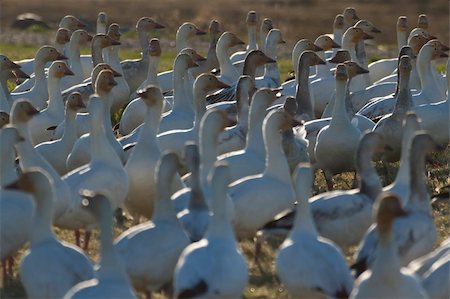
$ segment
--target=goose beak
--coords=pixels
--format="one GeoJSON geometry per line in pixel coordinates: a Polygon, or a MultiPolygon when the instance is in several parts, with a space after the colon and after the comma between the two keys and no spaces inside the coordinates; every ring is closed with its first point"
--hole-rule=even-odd
{"type": "Polygon", "coordinates": [[[13,70],[14,73],[17,78],[24,79],[29,79],[30,77],[30,76],[21,70],[20,69],[17,69],[13,70]]]}
{"type": "Polygon", "coordinates": [[[373,33],[381,33],[383,32],[376,27],[374,25],[371,31],[373,33]]]}
{"type": "Polygon", "coordinates": [[[11,69],[20,69],[21,67],[21,66],[10,60],[8,62],[8,67],[11,69]]]}
{"type": "Polygon", "coordinates": [[[121,76],[123,75],[118,72],[112,69],[111,70],[112,72],[114,77],[123,77],[121,76]]]}
{"type": "Polygon", "coordinates": [[[195,35],[206,35],[206,32],[201,30],[197,28],[196,29],[195,35]]]}
{"type": "Polygon", "coordinates": [[[326,63],[327,62],[321,59],[321,58],[317,56],[316,63],[316,64],[325,65],[326,63]]]}
{"type": "Polygon", "coordinates": [[[165,27],[165,26],[157,22],[153,23],[155,24],[155,27],[153,28],[158,29],[164,29],[165,27]]]}
{"type": "Polygon", "coordinates": [[[365,40],[373,39],[373,36],[368,34],[365,32],[364,31],[362,36],[364,41],[365,40]]]}
{"type": "Polygon", "coordinates": [[[449,55],[447,53],[443,52],[441,52],[440,57],[443,58],[449,57],[449,55]]]}
{"type": "Polygon", "coordinates": [[[362,74],[369,73],[369,70],[366,69],[358,65],[356,73],[358,74],[362,74]]]}
{"type": "Polygon", "coordinates": [[[19,182],[20,178],[11,183],[3,187],[4,189],[15,190],[20,190],[19,182]]]}
{"type": "Polygon", "coordinates": [[[55,60],[67,60],[68,58],[64,55],[60,53],[57,53],[57,56],[55,60]]]}
{"type": "Polygon", "coordinates": [[[217,86],[216,84],[217,89],[228,88],[231,86],[221,81],[217,80],[217,86]]]}
{"type": "Polygon", "coordinates": [[[118,41],[111,39],[111,45],[114,46],[120,45],[122,44],[118,41]]]}
{"type": "Polygon", "coordinates": [[[245,45],[245,42],[240,39],[236,36],[235,35],[233,42],[233,46],[238,45],[245,45]]]}
{"type": "Polygon", "coordinates": [[[279,44],[286,44],[286,41],[282,39],[283,40],[279,41],[279,44]]]}
{"type": "Polygon", "coordinates": [[[341,46],[333,40],[332,41],[332,48],[341,48],[341,46]]]}
{"type": "Polygon", "coordinates": [[[117,86],[118,82],[117,84],[117,80],[116,82],[113,78],[110,78],[109,83],[110,86],[117,86]]]}
{"type": "Polygon", "coordinates": [[[86,27],[86,25],[82,22],[78,20],[77,25],[78,29],[82,29],[86,27]]]}
{"type": "Polygon", "coordinates": [[[64,75],[67,76],[72,76],[75,74],[66,66],[65,70],[64,71],[64,75]]]}
{"type": "Polygon", "coordinates": [[[441,43],[440,42],[441,49],[442,51],[446,51],[445,52],[450,50],[450,48],[448,46],[441,43]]]}
{"type": "Polygon", "coordinates": [[[267,56],[266,57],[265,63],[276,63],[276,60],[273,59],[267,56]]]}
{"type": "Polygon", "coordinates": [[[88,42],[92,41],[93,37],[92,35],[88,34],[87,35],[87,40],[88,42]]]}
{"type": "Polygon", "coordinates": [[[206,58],[202,56],[197,53],[194,53],[193,58],[193,60],[197,62],[198,61],[204,61],[208,60],[206,58]]]}
{"type": "Polygon", "coordinates": [[[31,105],[27,111],[28,116],[33,116],[40,113],[39,110],[38,110],[34,107],[32,106],[31,105]]]}
{"type": "Polygon", "coordinates": [[[311,50],[315,52],[322,51],[323,51],[325,50],[321,47],[315,44],[313,44],[313,46],[311,50]]]}

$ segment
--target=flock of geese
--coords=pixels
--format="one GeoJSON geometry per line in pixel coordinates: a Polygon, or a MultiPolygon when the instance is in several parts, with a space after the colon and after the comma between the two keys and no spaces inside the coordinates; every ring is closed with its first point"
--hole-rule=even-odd
{"type": "Polygon", "coordinates": [[[190,22],[181,25],[176,34],[176,57],[171,71],[157,73],[162,50],[158,39],[148,37],[165,26],[146,16],[137,21],[136,28],[142,54],[141,59],[120,61],[120,25],[109,24],[106,13],[98,13],[97,33],[92,37],[77,18],[66,15],[59,24],[54,46],[43,45],[32,59],[15,62],[0,55],[0,133],[1,153],[0,196],[1,255],[4,278],[13,277],[13,256],[28,242],[29,246],[20,263],[20,278],[29,298],[135,298],[138,291],[150,296],[171,282],[175,298],[240,298],[249,281],[248,265],[236,241],[278,233],[287,235],[276,254],[276,274],[290,295],[301,298],[450,298],[450,240],[436,246],[437,233],[432,214],[425,170],[426,154],[447,148],[449,141],[449,77],[438,73],[434,63],[450,49],[428,31],[428,16],[420,14],[416,28],[410,30],[404,15],[397,22],[398,57],[368,63],[364,42],[380,32],[373,24],[358,17],[354,8],[347,8],[334,19],[333,33],[319,36],[315,41],[300,39],[291,52],[295,78],[281,83],[277,60],[278,47],[286,42],[268,17],[262,22],[258,33],[258,16],[253,10],[247,14],[248,43],[244,51],[232,53],[235,46],[246,44],[232,32],[221,32],[218,20],[211,21],[209,29],[210,46],[206,58],[190,47],[189,39],[206,33],[190,22]],[[373,161],[401,162],[395,181],[383,188],[373,161]],[[333,175],[355,170],[357,189],[333,191],[333,175]],[[93,228],[100,228],[100,263],[95,267],[85,253],[93,228]],[[113,240],[114,217],[120,207],[133,218],[133,226],[113,240]],[[311,197],[315,170],[323,170],[330,191],[311,197]],[[75,230],[76,245],[58,240],[51,227],[75,230]],[[349,267],[341,251],[356,244],[355,264],[349,267]],[[80,55],[80,48],[90,44],[92,55],[80,55]],[[110,116],[117,115],[124,108],[119,122],[114,128],[110,116]],[[10,93],[7,80],[22,82],[10,93]]]}

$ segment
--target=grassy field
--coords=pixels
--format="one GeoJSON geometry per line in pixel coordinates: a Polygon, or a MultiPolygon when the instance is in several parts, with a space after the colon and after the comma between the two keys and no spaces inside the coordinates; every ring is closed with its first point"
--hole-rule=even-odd
{"type": "MultiPolygon", "coordinates": [[[[314,38],[319,34],[327,32],[322,29],[327,27],[331,32],[332,18],[347,5],[354,5],[362,17],[366,17],[388,32],[394,28],[396,15],[405,14],[410,18],[410,26],[414,25],[418,12],[425,12],[432,16],[430,30],[444,40],[448,41],[448,3],[441,1],[415,1],[410,5],[411,1],[401,0],[395,2],[383,1],[339,1],[339,5],[329,0],[306,0],[301,2],[287,1],[242,1],[236,6],[237,0],[216,0],[214,5],[194,5],[201,3],[195,0],[194,3],[170,0],[160,2],[137,0],[132,5],[124,1],[89,0],[45,1],[2,0],[0,4],[0,21],[2,34],[11,32],[7,27],[16,15],[26,10],[41,14],[50,24],[55,24],[62,14],[71,13],[93,21],[98,11],[86,9],[92,5],[106,11],[110,16],[110,20],[123,24],[124,31],[133,27],[136,19],[142,15],[149,15],[168,25],[167,31],[160,36],[166,40],[172,39],[175,25],[187,20],[195,21],[204,29],[210,18],[217,18],[224,24],[222,29],[234,31],[245,37],[244,26],[236,17],[243,18],[249,9],[255,9],[263,16],[270,16],[287,37],[289,42],[279,61],[280,72],[283,80],[292,68],[288,51],[296,40],[302,37],[314,38]]],[[[240,242],[240,247],[246,256],[249,264],[250,274],[250,282],[244,293],[244,298],[291,298],[277,279],[274,269],[274,258],[276,250],[282,241],[282,237],[272,237],[263,246],[259,258],[262,268],[257,267],[254,261],[254,242],[251,240],[240,242]]],[[[449,166],[450,148],[442,152],[431,155],[427,168],[428,185],[432,194],[439,193],[442,187],[449,184],[449,166]]],[[[21,40],[0,43],[0,52],[15,60],[32,57],[38,47],[25,37],[21,40]]],[[[449,236],[450,227],[449,220],[450,213],[448,200],[433,205],[433,214],[439,234],[438,243],[449,236]]],[[[25,294],[21,285],[16,263],[15,272],[16,278],[0,288],[0,298],[24,298],[25,294]]],[[[122,59],[136,58],[140,55],[133,41],[136,37],[132,30],[122,36],[127,46],[119,52],[122,59]]],[[[390,184],[394,178],[399,163],[387,165],[388,172],[380,162],[376,165],[384,185],[390,184]]],[[[169,43],[163,49],[160,71],[170,69],[175,55],[173,45],[169,43]]],[[[335,177],[335,189],[351,189],[353,174],[348,173],[335,177]]],[[[98,232],[94,230],[93,239],[88,254],[94,262],[98,261],[98,232]]],[[[59,239],[74,243],[73,232],[54,228],[59,239]]],[[[315,179],[314,194],[324,192],[326,185],[321,174],[315,179]]],[[[384,34],[379,39],[392,50],[395,39],[394,33],[384,34]]],[[[168,287],[153,296],[157,298],[169,298],[172,290],[168,287]]],[[[131,226],[127,220],[124,225],[115,227],[116,236],[131,226]]],[[[349,248],[345,253],[350,264],[355,248],[349,248]]],[[[32,33],[41,36],[50,41],[51,32],[32,33]]],[[[380,50],[380,54],[372,55],[372,59],[383,57],[386,53],[380,50]]],[[[206,53],[205,38],[199,52],[206,53]]],[[[23,248],[16,257],[18,262],[25,251],[23,248]]]]}

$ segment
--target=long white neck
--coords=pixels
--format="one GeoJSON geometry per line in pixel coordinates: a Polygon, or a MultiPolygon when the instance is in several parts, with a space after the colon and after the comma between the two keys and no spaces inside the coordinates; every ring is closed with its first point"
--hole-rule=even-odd
{"type": "Polygon", "coordinates": [[[141,50],[141,54],[142,60],[148,60],[148,55],[145,54],[148,43],[148,33],[143,30],[139,30],[138,28],[137,33],[138,31],[138,37],[141,50]]]}
{"type": "Polygon", "coordinates": [[[414,146],[414,142],[413,142],[410,149],[411,150],[410,159],[410,182],[411,190],[409,200],[407,205],[416,209],[427,212],[431,215],[430,194],[429,194],[426,182],[427,181],[425,168],[426,150],[414,146]]]}
{"type": "Polygon", "coordinates": [[[335,103],[333,108],[332,117],[330,125],[330,127],[339,126],[351,125],[350,121],[347,115],[345,104],[345,96],[346,92],[347,84],[346,80],[336,80],[336,94],[335,103]]]}
{"type": "Polygon", "coordinates": [[[49,76],[48,81],[48,86],[49,100],[47,110],[52,116],[56,117],[61,121],[63,120],[64,116],[64,104],[61,93],[60,82],[60,78],[55,77],[53,76],[49,76]]]}
{"type": "MultiPolygon", "coordinates": [[[[157,109],[154,105],[146,108],[146,114],[143,125],[141,129],[138,141],[136,147],[144,146],[147,148],[151,148],[159,152],[159,146],[157,142],[157,133],[159,129],[159,125],[161,113],[161,109],[157,109]]],[[[138,151],[133,151],[132,155],[138,151]]]]}
{"type": "Polygon", "coordinates": [[[7,142],[1,141],[2,145],[0,149],[1,156],[0,165],[0,186],[2,187],[10,183],[11,183],[17,179],[17,174],[15,170],[16,169],[15,162],[15,151],[13,145],[7,142]]]}
{"type": "Polygon", "coordinates": [[[408,35],[406,31],[401,31],[397,30],[397,37],[398,51],[399,53],[402,47],[407,45],[408,43],[407,44],[408,35]]]}
{"type": "Polygon", "coordinates": [[[77,38],[71,38],[70,42],[69,43],[69,56],[68,56],[71,67],[72,65],[75,61],[80,61],[80,46],[79,39],[77,38]]]}
{"type": "MultiPolygon", "coordinates": [[[[321,78],[325,77],[330,76],[330,64],[328,63],[324,64],[317,64],[316,67],[316,74],[314,78],[321,78]]],[[[325,52],[326,51],[319,51],[315,53],[323,60],[326,61],[325,52]]]]}
{"type": "Polygon", "coordinates": [[[370,199],[375,200],[382,190],[382,185],[375,168],[372,163],[373,149],[368,149],[366,150],[358,151],[357,162],[359,185],[360,192],[367,195],[370,199]]]}
{"type": "Polygon", "coordinates": [[[212,127],[206,126],[212,124],[210,122],[204,121],[205,127],[207,128],[202,128],[202,132],[200,133],[199,144],[199,148],[201,160],[200,169],[200,176],[203,186],[207,186],[207,179],[208,175],[214,164],[217,158],[217,141],[219,133],[217,129],[212,127]]]}
{"type": "MultiPolygon", "coordinates": [[[[430,51],[428,46],[424,46],[419,53],[417,59],[417,69],[421,84],[422,89],[421,94],[433,96],[440,90],[434,77],[432,72],[431,55],[430,51]]],[[[431,97],[428,101],[432,101],[431,97]]]]}
{"type": "MultiPolygon", "coordinates": [[[[45,64],[46,62],[42,59],[36,58],[34,64],[34,68],[35,80],[38,81],[44,80],[46,79],[45,70],[45,64]]],[[[36,86],[36,83],[35,84],[36,86]]]]}
{"type": "Polygon", "coordinates": [[[77,133],[77,129],[76,116],[77,115],[76,111],[66,108],[65,114],[64,129],[63,136],[62,134],[61,141],[64,145],[68,153],[72,149],[74,144],[78,137],[77,133]]]}
{"type": "Polygon", "coordinates": [[[92,55],[91,56],[92,58],[93,68],[100,63],[104,63],[104,62],[102,54],[102,49],[99,44],[95,43],[92,43],[92,47],[91,51],[92,55]]]}
{"type": "MultiPolygon", "coordinates": [[[[334,27],[333,34],[333,39],[337,44],[342,45],[342,42],[344,31],[343,29],[335,28],[334,27]]],[[[340,49],[335,48],[333,48],[333,53],[338,52],[336,51],[340,49]]]]}
{"type": "Polygon", "coordinates": [[[230,80],[234,80],[238,78],[239,77],[239,73],[238,72],[231,62],[230,58],[228,53],[229,47],[226,43],[226,41],[219,39],[218,46],[217,44],[216,50],[217,58],[219,63],[221,75],[230,79],[230,80]]]}
{"type": "Polygon", "coordinates": [[[248,33],[248,37],[249,41],[247,47],[246,46],[247,53],[251,51],[251,50],[255,50],[258,49],[257,40],[256,25],[248,25],[247,27],[248,33]]]}
{"type": "Polygon", "coordinates": [[[149,65],[147,74],[146,85],[152,85],[159,86],[157,78],[159,62],[160,61],[160,57],[158,56],[151,56],[149,59],[149,65]]]}
{"type": "Polygon", "coordinates": [[[310,64],[304,59],[300,58],[298,65],[297,78],[297,85],[296,96],[297,108],[296,115],[300,116],[304,113],[309,120],[314,119],[314,111],[313,104],[311,100],[311,96],[309,90],[309,72],[310,64]]]}
{"type": "Polygon", "coordinates": [[[45,190],[46,192],[42,191],[37,191],[34,195],[36,198],[36,210],[33,219],[33,224],[31,228],[30,241],[31,247],[36,246],[40,243],[50,239],[54,239],[55,238],[51,228],[52,224],[53,216],[53,208],[54,194],[48,194],[48,192],[53,193],[53,190],[45,190]]]}
{"type": "MultiPolygon", "coordinates": [[[[107,48],[106,47],[108,54],[108,64],[115,70],[123,74],[123,72],[122,67],[120,63],[120,59],[118,54],[120,47],[121,46],[111,46],[107,48]]],[[[118,77],[121,78],[123,77],[118,77]]]]}
{"type": "Polygon", "coordinates": [[[290,171],[285,155],[282,144],[282,139],[281,135],[278,130],[277,126],[273,126],[268,123],[264,128],[264,141],[266,152],[266,167],[264,173],[265,176],[269,176],[280,180],[284,182],[291,182],[290,171]]]}
{"type": "Polygon", "coordinates": [[[266,105],[263,104],[263,101],[259,101],[253,100],[253,101],[250,107],[249,116],[248,127],[248,131],[246,139],[246,143],[245,152],[250,151],[255,152],[261,155],[261,156],[265,156],[265,150],[262,126],[263,128],[263,122],[266,115],[266,105]]]}
{"type": "Polygon", "coordinates": [[[173,165],[168,167],[160,167],[158,173],[156,197],[153,216],[152,217],[153,222],[160,221],[158,220],[170,221],[174,223],[178,223],[178,221],[175,210],[172,205],[171,197],[172,193],[171,194],[172,188],[169,187],[172,185],[175,176],[176,170],[172,169],[173,165]]]}
{"type": "Polygon", "coordinates": [[[410,77],[410,73],[411,72],[407,71],[405,72],[401,72],[398,74],[399,78],[399,84],[397,96],[397,99],[393,113],[393,114],[397,115],[401,114],[405,115],[413,106],[412,96],[411,91],[409,87],[410,77]]]}
{"type": "Polygon", "coordinates": [[[397,284],[400,277],[401,276],[400,271],[401,266],[400,261],[397,255],[396,248],[393,237],[391,232],[387,233],[383,233],[381,236],[379,233],[379,238],[378,245],[376,248],[376,257],[371,267],[372,276],[375,280],[377,278],[388,282],[393,284],[397,284]]]}
{"type": "Polygon", "coordinates": [[[188,109],[192,109],[190,104],[189,99],[186,95],[184,81],[187,75],[187,69],[185,65],[176,64],[173,75],[174,83],[173,107],[172,111],[185,111],[188,109]]]}
{"type": "MultiPolygon", "coordinates": [[[[268,76],[276,81],[278,85],[281,85],[281,79],[277,63],[276,62],[274,63],[269,63],[265,64],[265,68],[264,75],[268,76]]],[[[272,41],[268,39],[265,45],[265,55],[275,60],[277,60],[277,44],[272,41]]]]}
{"type": "Polygon", "coordinates": [[[222,191],[219,195],[218,190],[214,190],[214,188],[211,188],[212,201],[210,200],[212,208],[213,213],[210,217],[210,222],[208,230],[205,236],[208,239],[218,238],[222,239],[226,239],[232,244],[236,244],[235,238],[234,229],[231,223],[230,215],[228,214],[230,203],[230,198],[226,195],[227,193],[222,191]]]}
{"type": "Polygon", "coordinates": [[[194,125],[193,129],[196,135],[197,140],[199,140],[199,132],[201,120],[205,114],[206,112],[206,101],[207,91],[201,88],[197,88],[195,89],[194,90],[194,110],[195,114],[194,121],[194,125]]]}
{"type": "Polygon", "coordinates": [[[179,53],[185,48],[189,48],[188,42],[188,38],[187,34],[183,31],[178,31],[176,35],[176,47],[177,53],[179,53]]]}
{"type": "Polygon", "coordinates": [[[302,189],[301,194],[297,195],[297,202],[296,213],[294,223],[294,225],[289,237],[293,238],[299,234],[308,234],[316,238],[318,234],[316,228],[310,209],[308,199],[308,195],[306,191],[302,189]]]}

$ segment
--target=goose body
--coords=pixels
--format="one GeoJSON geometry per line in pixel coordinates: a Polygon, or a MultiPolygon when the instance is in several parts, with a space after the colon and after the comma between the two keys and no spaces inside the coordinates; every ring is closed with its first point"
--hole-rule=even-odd
{"type": "Polygon", "coordinates": [[[197,242],[190,245],[184,249],[176,265],[174,277],[174,293],[177,298],[207,298],[211,297],[232,298],[237,298],[241,296],[248,281],[248,267],[242,254],[237,247],[233,229],[231,222],[231,216],[227,208],[229,199],[226,195],[227,191],[227,186],[230,180],[226,165],[217,163],[209,179],[211,193],[211,197],[210,201],[213,214],[210,219],[210,226],[204,238],[197,242]]]}
{"type": "Polygon", "coordinates": [[[318,237],[308,204],[308,197],[313,183],[310,167],[300,164],[296,171],[295,184],[296,193],[298,203],[296,219],[292,230],[288,237],[283,243],[278,250],[276,258],[276,271],[283,284],[291,295],[297,297],[320,297],[325,296],[338,298],[348,295],[351,291],[353,284],[353,280],[350,274],[350,270],[347,265],[340,250],[329,240],[318,237]]]}
{"type": "Polygon", "coordinates": [[[230,48],[234,46],[243,44],[245,43],[241,40],[234,34],[230,32],[224,32],[219,39],[217,43],[216,52],[219,65],[220,69],[220,74],[218,78],[226,84],[231,85],[236,82],[239,78],[239,73],[233,65],[230,60],[228,53],[230,48]]]}

